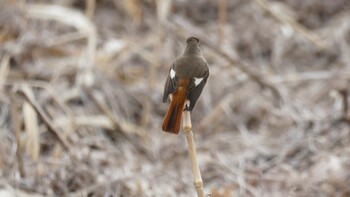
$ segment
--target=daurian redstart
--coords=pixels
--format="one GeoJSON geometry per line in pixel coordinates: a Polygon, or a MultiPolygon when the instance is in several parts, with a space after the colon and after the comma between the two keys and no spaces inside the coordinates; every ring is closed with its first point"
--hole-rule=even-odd
{"type": "Polygon", "coordinates": [[[163,131],[178,134],[180,129],[182,116],[182,112],[185,110],[192,111],[204,87],[209,76],[209,71],[207,63],[201,53],[199,39],[194,37],[187,38],[187,45],[183,52],[181,56],[178,57],[170,67],[169,74],[165,83],[163,98],[163,102],[166,103],[169,97],[170,99],[170,104],[166,114],[163,121],[162,127],[163,131]]]}

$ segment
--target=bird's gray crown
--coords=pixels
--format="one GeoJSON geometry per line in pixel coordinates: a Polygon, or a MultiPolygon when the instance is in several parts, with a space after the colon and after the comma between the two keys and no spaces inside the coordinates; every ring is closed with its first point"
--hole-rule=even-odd
{"type": "Polygon", "coordinates": [[[190,44],[192,42],[199,43],[199,39],[195,37],[189,37],[187,40],[187,44],[190,44]]]}

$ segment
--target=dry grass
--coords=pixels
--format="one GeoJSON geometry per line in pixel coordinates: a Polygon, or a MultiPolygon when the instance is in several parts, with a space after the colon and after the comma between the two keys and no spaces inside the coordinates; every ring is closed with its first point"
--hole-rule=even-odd
{"type": "Polygon", "coordinates": [[[183,1],[173,0],[154,1],[136,0],[66,1],[2,0],[0,7],[0,196],[38,196],[42,195],[77,196],[194,196],[190,163],[183,134],[176,136],[161,132],[160,125],[167,106],[161,102],[163,86],[170,63],[181,53],[186,37],[194,34],[202,40],[202,51],[210,66],[211,76],[200,100],[192,114],[197,148],[197,154],[206,193],[211,192],[213,196],[349,196],[350,138],[348,100],[350,69],[350,3],[346,0],[288,0],[282,1],[260,0],[183,1]]]}

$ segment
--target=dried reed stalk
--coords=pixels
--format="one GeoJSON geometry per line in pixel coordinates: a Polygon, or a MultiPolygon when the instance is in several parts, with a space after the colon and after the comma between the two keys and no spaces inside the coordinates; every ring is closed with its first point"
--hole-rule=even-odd
{"type": "Polygon", "coordinates": [[[86,3],[87,3],[85,13],[85,14],[90,20],[93,16],[95,11],[96,4],[96,0],[87,0],[86,3]]]}
{"type": "MultiPolygon", "coordinates": [[[[27,101],[24,101],[23,106],[24,123],[27,134],[26,150],[27,150],[33,161],[37,161],[39,157],[40,148],[39,137],[39,126],[37,114],[35,110],[31,104],[27,101]]],[[[30,96],[33,100],[34,96],[33,91],[27,85],[23,87],[23,90],[28,94],[29,98],[30,96]]]]}
{"type": "Polygon", "coordinates": [[[161,23],[165,23],[167,21],[168,15],[169,15],[172,2],[171,0],[156,0],[157,13],[158,21],[161,23]]]}
{"type": "Polygon", "coordinates": [[[23,96],[33,107],[37,113],[42,119],[48,127],[50,132],[51,130],[53,134],[53,135],[57,137],[58,140],[65,149],[69,149],[70,148],[70,144],[66,137],[54,126],[51,120],[44,110],[43,109],[34,99],[35,98],[30,97],[26,91],[20,90],[17,93],[23,96]]]}
{"type": "Polygon", "coordinates": [[[194,178],[194,184],[198,197],[204,197],[203,185],[203,181],[201,175],[198,163],[197,161],[196,150],[193,134],[192,129],[191,119],[190,112],[185,110],[183,113],[183,127],[187,142],[188,146],[188,150],[191,161],[192,171],[194,178]]]}
{"type": "Polygon", "coordinates": [[[15,134],[17,144],[16,159],[17,157],[19,172],[21,177],[25,177],[25,172],[22,154],[22,142],[20,138],[21,126],[20,119],[19,121],[18,106],[18,102],[15,94],[14,92],[10,94],[11,98],[11,114],[12,124],[12,128],[15,134]]]}
{"type": "MultiPolygon", "coordinates": [[[[10,56],[6,54],[5,54],[0,63],[0,80],[1,82],[5,82],[9,71],[9,66],[10,56]]],[[[2,91],[3,87],[1,84],[0,88],[0,92],[2,91]]]]}

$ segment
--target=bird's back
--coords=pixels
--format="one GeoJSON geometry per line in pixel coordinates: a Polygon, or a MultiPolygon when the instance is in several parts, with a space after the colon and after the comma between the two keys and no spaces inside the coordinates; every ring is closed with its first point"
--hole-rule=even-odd
{"type": "Polygon", "coordinates": [[[193,56],[187,56],[181,55],[175,62],[175,67],[174,67],[176,74],[179,78],[183,78],[198,77],[203,76],[203,73],[208,69],[207,67],[207,63],[203,56],[199,55],[193,56]]]}

